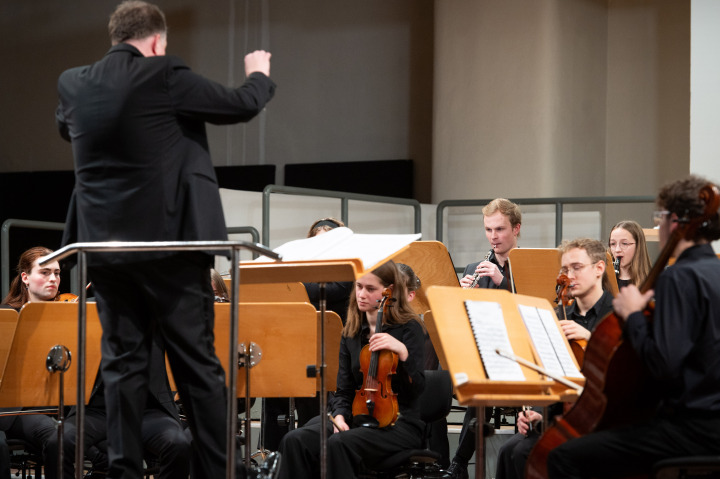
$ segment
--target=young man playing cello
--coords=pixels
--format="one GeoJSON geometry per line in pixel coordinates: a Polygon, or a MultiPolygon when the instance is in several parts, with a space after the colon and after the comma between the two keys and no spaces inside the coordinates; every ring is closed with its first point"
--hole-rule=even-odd
{"type": "Polygon", "coordinates": [[[657,199],[659,209],[654,216],[659,227],[660,246],[677,259],[675,264],[663,271],[664,264],[657,264],[649,276],[660,270],[654,289],[642,293],[633,284],[623,288],[613,303],[616,316],[625,321],[623,335],[652,379],[660,382],[660,406],[650,419],[597,431],[563,443],[549,453],[547,464],[551,478],[631,476],[650,473],[654,464],[662,459],[681,456],[720,454],[720,286],[720,263],[709,242],[720,238],[717,202],[710,200],[718,195],[716,186],[713,195],[708,188],[709,182],[695,175],[662,187],[657,199]],[[655,300],[654,316],[649,320],[642,314],[653,296],[655,300]]]}

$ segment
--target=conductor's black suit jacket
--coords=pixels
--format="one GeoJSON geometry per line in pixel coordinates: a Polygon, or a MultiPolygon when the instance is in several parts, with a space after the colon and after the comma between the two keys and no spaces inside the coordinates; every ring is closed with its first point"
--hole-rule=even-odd
{"type": "MultiPolygon", "coordinates": [[[[97,63],[64,71],[58,80],[59,102],[56,118],[61,135],[72,143],[76,176],[76,183],[68,213],[63,244],[91,241],[191,241],[228,239],[216,178],[209,154],[205,123],[226,124],[248,121],[259,113],[274,94],[275,84],[263,73],[254,73],[237,89],[227,88],[192,72],[179,58],[171,56],[144,57],[135,47],[122,43],[115,46],[97,63]]],[[[89,260],[92,264],[103,262],[125,262],[160,257],[163,253],[126,253],[131,256],[116,255],[89,260]]]]}

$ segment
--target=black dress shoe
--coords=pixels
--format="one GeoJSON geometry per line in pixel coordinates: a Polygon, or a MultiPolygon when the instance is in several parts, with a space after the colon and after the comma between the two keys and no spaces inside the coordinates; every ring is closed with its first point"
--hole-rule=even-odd
{"type": "Polygon", "coordinates": [[[452,462],[446,471],[450,478],[455,479],[468,479],[469,477],[467,467],[468,466],[457,462],[452,462]]]}
{"type": "Polygon", "coordinates": [[[247,470],[246,477],[248,479],[276,479],[280,470],[281,456],[280,452],[273,452],[266,456],[265,460],[258,466],[253,466],[247,470]]]}

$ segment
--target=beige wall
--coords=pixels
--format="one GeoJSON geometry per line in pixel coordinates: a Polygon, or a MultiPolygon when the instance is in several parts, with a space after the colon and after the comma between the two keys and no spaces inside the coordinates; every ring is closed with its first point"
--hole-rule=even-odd
{"type": "MultiPolygon", "coordinates": [[[[689,171],[689,76],[690,2],[674,0],[385,0],[350,1],[161,0],[170,24],[170,52],[181,55],[195,70],[223,83],[242,78],[242,51],[263,46],[273,52],[273,75],[280,88],[263,118],[247,127],[209,127],[214,162],[219,165],[270,163],[278,165],[280,184],[285,163],[401,158],[415,159],[417,198],[424,202],[455,198],[653,194],[660,183],[689,171]]],[[[63,69],[95,60],[108,49],[104,23],[117,0],[7,0],[0,6],[0,40],[4,44],[0,107],[4,118],[0,133],[0,171],[71,169],[70,147],[57,137],[53,120],[56,78],[63,69]]]]}
{"type": "Polygon", "coordinates": [[[646,1],[548,0],[529,2],[522,0],[457,0],[436,2],[436,90],[434,114],[433,200],[457,198],[611,195],[652,195],[660,183],[689,171],[689,3],[668,0],[646,1]]]}

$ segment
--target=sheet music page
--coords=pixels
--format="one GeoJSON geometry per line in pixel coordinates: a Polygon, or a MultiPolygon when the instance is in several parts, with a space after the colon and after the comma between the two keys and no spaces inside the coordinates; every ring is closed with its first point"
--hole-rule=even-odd
{"type": "MultiPolygon", "coordinates": [[[[284,244],[273,250],[281,255],[283,261],[321,260],[348,259],[357,258],[361,260],[365,269],[374,266],[381,261],[407,245],[421,238],[421,234],[356,234],[347,227],[338,227],[315,237],[296,240],[284,244]]],[[[259,262],[274,261],[262,255],[254,261],[259,262]]]]}
{"type": "Polygon", "coordinates": [[[520,305],[519,310],[544,368],[554,375],[569,377],[583,377],[575,365],[567,349],[561,332],[551,311],[524,305],[520,305]]]}
{"type": "MultiPolygon", "coordinates": [[[[353,231],[346,227],[338,227],[327,232],[313,237],[295,240],[285,243],[273,250],[282,256],[282,260],[287,261],[299,261],[316,259],[317,255],[333,246],[335,243],[343,241],[353,235],[353,231]]],[[[254,261],[260,262],[275,261],[262,255],[254,261]]]]}
{"type": "Polygon", "coordinates": [[[519,364],[512,360],[498,355],[495,350],[499,349],[513,353],[501,306],[498,302],[476,301],[464,301],[475,340],[488,378],[492,380],[505,381],[522,381],[526,380],[519,364]]]}

